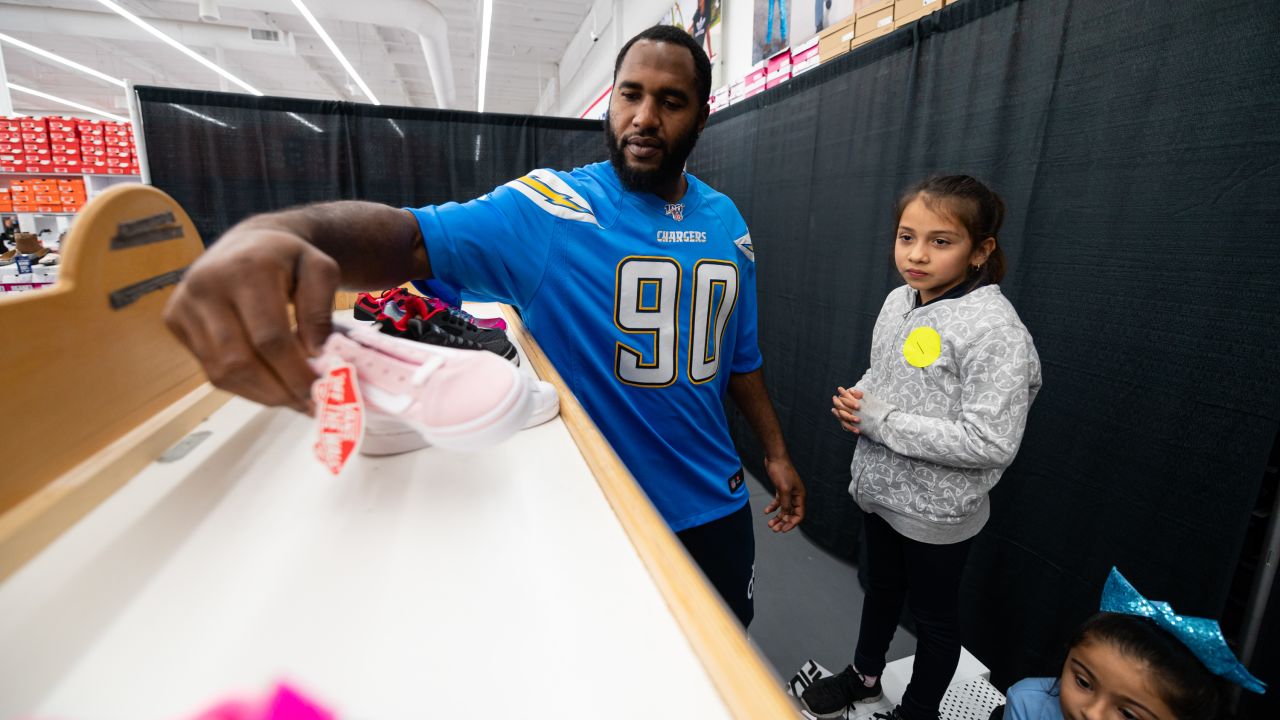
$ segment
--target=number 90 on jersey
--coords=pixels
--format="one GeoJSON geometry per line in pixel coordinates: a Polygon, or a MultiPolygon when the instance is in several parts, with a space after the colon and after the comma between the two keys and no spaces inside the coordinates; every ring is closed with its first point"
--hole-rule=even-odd
{"type": "Polygon", "coordinates": [[[721,344],[738,296],[738,269],[732,262],[704,259],[695,263],[692,299],[683,311],[681,305],[682,268],[676,260],[666,257],[631,256],[623,259],[616,269],[614,323],[623,332],[636,336],[637,344],[616,342],[614,364],[616,377],[624,383],[646,387],[664,387],[675,383],[679,370],[680,326],[679,319],[682,312],[689,313],[686,370],[689,380],[696,384],[708,382],[717,376],[721,361],[721,344]]]}

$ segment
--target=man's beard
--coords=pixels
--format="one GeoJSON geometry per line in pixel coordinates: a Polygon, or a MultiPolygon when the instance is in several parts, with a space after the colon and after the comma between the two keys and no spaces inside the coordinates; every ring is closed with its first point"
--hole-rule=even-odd
{"type": "Polygon", "coordinates": [[[660,149],[663,153],[663,158],[659,166],[652,170],[641,170],[630,167],[626,160],[625,151],[606,116],[605,120],[606,142],[609,150],[610,160],[623,186],[632,192],[642,192],[655,193],[670,186],[683,172],[686,160],[691,153],[698,139],[697,132],[690,132],[673,145],[663,144],[660,149]]]}

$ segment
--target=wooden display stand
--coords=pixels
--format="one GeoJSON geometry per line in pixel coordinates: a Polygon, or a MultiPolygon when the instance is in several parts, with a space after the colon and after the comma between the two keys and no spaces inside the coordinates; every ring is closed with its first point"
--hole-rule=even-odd
{"type": "Polygon", "coordinates": [[[510,712],[525,717],[795,718],[798,710],[514,313],[503,310],[527,365],[560,391],[561,416],[477,457],[430,449],[388,458],[357,458],[342,477],[329,477],[310,456],[310,420],[288,410],[270,409],[215,391],[159,319],[173,285],[203,248],[187,215],[160,190],[139,186],[113,189],[90,203],[67,242],[62,281],[53,289],[0,299],[0,319],[7,335],[0,358],[10,388],[0,399],[11,449],[0,484],[0,715],[78,717],[172,717],[206,708],[224,694],[254,693],[283,675],[350,717],[458,716],[510,712]],[[166,462],[153,462],[198,424],[194,451],[166,462]]]}
{"type": "Polygon", "coordinates": [[[180,275],[204,249],[188,215],[167,194],[141,185],[110,188],[87,206],[63,247],[59,281],[52,289],[0,296],[0,326],[6,335],[0,346],[0,367],[6,380],[0,399],[0,416],[8,421],[4,436],[7,448],[0,485],[0,580],[110,494],[227,399],[207,385],[197,364],[159,323],[161,311],[180,275]]]}

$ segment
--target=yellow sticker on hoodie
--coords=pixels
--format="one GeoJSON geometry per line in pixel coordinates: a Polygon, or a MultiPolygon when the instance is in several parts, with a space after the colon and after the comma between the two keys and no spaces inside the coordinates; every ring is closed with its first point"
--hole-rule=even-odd
{"type": "Polygon", "coordinates": [[[908,363],[915,367],[924,368],[935,362],[941,356],[941,338],[938,332],[931,327],[923,326],[915,329],[909,334],[902,348],[903,354],[908,363]]]}

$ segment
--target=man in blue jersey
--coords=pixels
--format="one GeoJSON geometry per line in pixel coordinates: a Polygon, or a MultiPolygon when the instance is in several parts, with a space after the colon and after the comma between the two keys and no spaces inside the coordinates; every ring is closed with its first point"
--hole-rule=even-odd
{"type": "Polygon", "coordinates": [[[258,401],[308,411],[312,372],[305,361],[330,332],[329,306],[336,287],[379,288],[427,278],[520,308],[527,326],[662,515],[745,626],[753,615],[754,540],[741,464],[729,435],[721,398],[728,392],[760,438],[766,451],[765,467],[777,493],[765,511],[775,533],[792,530],[804,517],[804,489],[787,453],[763,380],[757,339],[754,254],[746,224],[730,200],[682,170],[709,113],[710,63],[688,33],[671,26],[654,26],[627,43],[618,55],[605,133],[611,160],[570,171],[536,169],[473,201],[407,210],[360,202],[336,202],[249,218],[232,229],[191,268],[166,311],[166,322],[201,361],[215,385],[258,401]],[[291,333],[285,310],[289,299],[295,304],[299,329],[291,333]]]}

